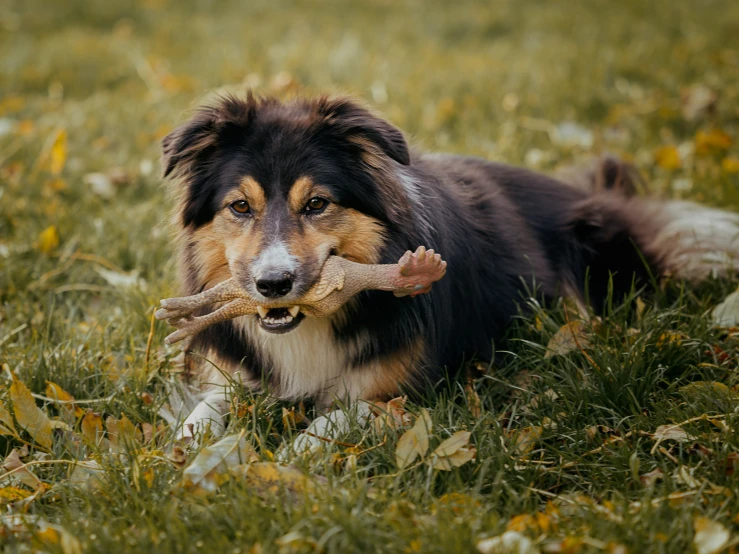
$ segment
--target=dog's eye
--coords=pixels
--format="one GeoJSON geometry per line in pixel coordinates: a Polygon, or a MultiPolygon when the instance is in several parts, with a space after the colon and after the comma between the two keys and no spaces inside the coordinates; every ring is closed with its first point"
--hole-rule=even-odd
{"type": "Polygon", "coordinates": [[[248,203],[244,200],[240,200],[232,203],[229,207],[237,214],[242,215],[250,213],[250,208],[248,203]]]}
{"type": "Polygon", "coordinates": [[[323,198],[319,197],[313,197],[307,202],[305,209],[305,214],[314,214],[319,213],[325,209],[329,202],[329,201],[323,198]]]}

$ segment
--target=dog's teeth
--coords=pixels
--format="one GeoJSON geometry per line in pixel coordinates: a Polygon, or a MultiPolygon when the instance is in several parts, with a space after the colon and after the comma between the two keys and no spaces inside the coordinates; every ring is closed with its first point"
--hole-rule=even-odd
{"type": "Polygon", "coordinates": [[[292,322],[294,318],[291,316],[289,315],[284,318],[286,322],[287,323],[288,323],[292,322]]]}
{"type": "Polygon", "coordinates": [[[298,306],[294,306],[289,308],[288,309],[288,310],[291,316],[291,319],[297,316],[300,310],[300,307],[298,306]]]}
{"type": "Polygon", "coordinates": [[[269,310],[264,307],[259,305],[257,307],[257,311],[259,315],[262,319],[265,319],[269,310]]]}

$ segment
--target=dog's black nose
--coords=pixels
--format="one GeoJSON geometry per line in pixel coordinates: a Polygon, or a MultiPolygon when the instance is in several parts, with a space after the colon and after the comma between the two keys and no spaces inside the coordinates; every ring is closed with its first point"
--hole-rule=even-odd
{"type": "Polygon", "coordinates": [[[287,294],[292,290],[294,277],[292,273],[285,272],[264,273],[260,278],[256,280],[256,287],[259,293],[268,298],[274,298],[283,296],[287,294]]]}

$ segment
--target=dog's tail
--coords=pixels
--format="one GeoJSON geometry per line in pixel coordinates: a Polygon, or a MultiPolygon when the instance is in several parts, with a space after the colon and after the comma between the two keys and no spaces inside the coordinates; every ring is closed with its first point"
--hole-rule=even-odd
{"type": "Polygon", "coordinates": [[[661,271],[691,282],[701,281],[709,277],[723,277],[737,273],[739,269],[739,214],[700,205],[692,202],[678,201],[668,201],[659,203],[652,208],[658,225],[653,236],[643,238],[643,248],[659,254],[661,271]]]}
{"type": "Polygon", "coordinates": [[[739,214],[684,201],[661,200],[637,195],[637,191],[644,189],[643,182],[633,167],[612,157],[599,159],[592,167],[579,172],[579,178],[568,178],[566,182],[588,191],[590,195],[575,206],[568,223],[574,231],[581,246],[582,265],[580,274],[575,277],[581,289],[590,288],[590,300],[601,305],[609,292],[602,287],[610,282],[614,290],[621,295],[628,293],[634,282],[645,284],[669,276],[695,283],[710,277],[724,277],[739,273],[739,214]]]}

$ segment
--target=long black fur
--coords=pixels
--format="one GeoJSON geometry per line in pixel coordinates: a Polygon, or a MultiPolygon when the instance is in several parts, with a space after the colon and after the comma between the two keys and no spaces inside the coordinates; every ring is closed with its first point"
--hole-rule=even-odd
{"type": "MultiPolygon", "coordinates": [[[[532,291],[545,300],[564,294],[577,294],[599,310],[604,306],[610,279],[618,296],[634,286],[648,283],[650,274],[661,274],[660,256],[650,251],[645,238],[654,232],[632,207],[626,209],[626,195],[609,187],[619,173],[616,161],[607,165],[599,191],[586,191],[528,170],[469,157],[433,156],[410,152],[401,131],[347,98],[290,101],[227,98],[199,114],[164,140],[165,174],[179,176],[183,195],[179,223],[183,229],[184,292],[191,294],[202,290],[196,271],[188,266],[187,232],[211,222],[220,198],[245,175],[252,175],[265,189],[266,199],[284,198],[295,179],[306,174],[331,189],[341,204],[372,216],[384,224],[388,236],[379,262],[395,263],[406,250],[422,245],[440,252],[449,265],[446,277],[434,285],[431,293],[414,298],[396,298],[387,292],[364,292],[347,309],[346,316],[333,327],[337,340],[348,344],[365,335],[371,339],[346,369],[348,375],[375,359],[388,358],[419,339],[423,341],[425,357],[400,385],[412,386],[433,380],[444,368],[453,372],[471,355],[491,359],[493,341],[499,339],[518,310],[518,303],[532,291]]],[[[230,321],[201,332],[192,345],[192,349],[216,349],[222,357],[246,370],[256,379],[268,377],[278,368],[270,368],[256,341],[237,333],[230,321]]]]}

